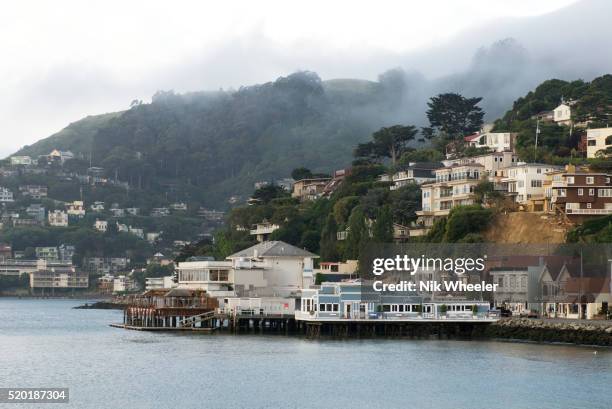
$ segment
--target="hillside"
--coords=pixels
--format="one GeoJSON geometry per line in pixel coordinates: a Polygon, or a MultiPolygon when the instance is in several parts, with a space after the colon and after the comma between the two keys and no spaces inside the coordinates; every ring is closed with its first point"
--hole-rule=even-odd
{"type": "Polygon", "coordinates": [[[389,113],[393,111],[394,97],[388,90],[394,88],[378,82],[345,79],[322,82],[315,73],[301,72],[268,83],[242,88],[234,92],[204,92],[185,94],[158,91],[150,104],[139,104],[124,112],[88,117],[73,123],[60,132],[20,150],[18,154],[33,155],[46,154],[55,148],[70,150],[84,159],[82,166],[89,166],[90,153],[93,166],[102,167],[106,176],[127,182],[132,186],[162,195],[171,194],[176,201],[196,201],[210,207],[224,208],[229,197],[238,195],[243,200],[250,194],[254,183],[287,177],[294,168],[305,165],[314,171],[327,172],[350,164],[353,146],[367,138],[374,129],[386,124],[389,113]]]}
{"type": "Polygon", "coordinates": [[[536,213],[515,212],[506,214],[498,214],[494,216],[489,226],[483,233],[486,242],[505,244],[528,244],[532,243],[536,244],[547,243],[555,244],[560,243],[565,243],[567,230],[567,226],[560,223],[553,216],[536,213]]]}

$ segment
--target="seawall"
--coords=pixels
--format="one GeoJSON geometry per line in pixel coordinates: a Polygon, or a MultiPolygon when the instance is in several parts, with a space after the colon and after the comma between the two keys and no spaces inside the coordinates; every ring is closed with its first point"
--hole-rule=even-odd
{"type": "Polygon", "coordinates": [[[612,346],[612,321],[543,320],[522,318],[522,319],[513,318],[511,319],[504,319],[480,329],[483,332],[475,335],[479,337],[503,339],[520,340],[549,343],[566,343],[584,345],[612,346]]]}

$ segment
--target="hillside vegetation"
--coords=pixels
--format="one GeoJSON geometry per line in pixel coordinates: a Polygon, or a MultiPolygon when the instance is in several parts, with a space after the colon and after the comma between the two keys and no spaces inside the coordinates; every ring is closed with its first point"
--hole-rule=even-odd
{"type": "Polygon", "coordinates": [[[157,92],[150,104],[137,104],[127,111],[86,118],[72,124],[57,134],[23,149],[18,153],[32,155],[45,154],[54,148],[70,150],[84,158],[83,167],[89,166],[89,154],[93,165],[104,168],[106,176],[130,183],[133,187],[164,194],[170,191],[176,200],[196,201],[211,207],[224,207],[228,198],[237,195],[245,199],[256,181],[270,181],[287,176],[298,165],[306,165],[314,171],[328,171],[350,164],[353,146],[368,137],[373,130],[384,123],[384,118],[393,107],[393,95],[383,81],[337,80],[323,82],[315,73],[299,72],[269,83],[241,88],[234,92],[203,92],[180,95],[173,92],[157,92]]]}

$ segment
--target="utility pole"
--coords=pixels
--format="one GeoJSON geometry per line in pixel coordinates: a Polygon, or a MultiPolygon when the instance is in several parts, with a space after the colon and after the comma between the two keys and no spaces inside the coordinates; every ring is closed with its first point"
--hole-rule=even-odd
{"type": "Polygon", "coordinates": [[[536,128],[535,142],[534,149],[534,163],[537,162],[537,155],[538,137],[540,132],[539,123],[539,118],[537,119],[536,128]]]}

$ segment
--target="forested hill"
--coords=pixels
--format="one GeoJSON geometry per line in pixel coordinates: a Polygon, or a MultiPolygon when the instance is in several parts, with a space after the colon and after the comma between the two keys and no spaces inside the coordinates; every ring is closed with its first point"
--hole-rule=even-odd
{"type": "Polygon", "coordinates": [[[353,147],[368,138],[372,131],[388,123],[401,97],[391,82],[394,78],[384,77],[378,82],[354,80],[335,80],[324,82],[313,72],[299,72],[266,84],[244,87],[232,92],[223,91],[180,94],[172,92],[157,92],[150,104],[135,104],[128,111],[85,118],[72,124],[57,134],[22,149],[19,154],[35,155],[46,154],[54,148],[72,151],[82,158],[82,167],[91,165],[103,168],[107,176],[128,182],[134,187],[161,193],[170,193],[179,200],[198,201],[211,207],[223,207],[230,196],[241,195],[243,199],[252,192],[254,182],[287,177],[293,168],[305,166],[315,171],[327,172],[350,163],[353,147]]]}

